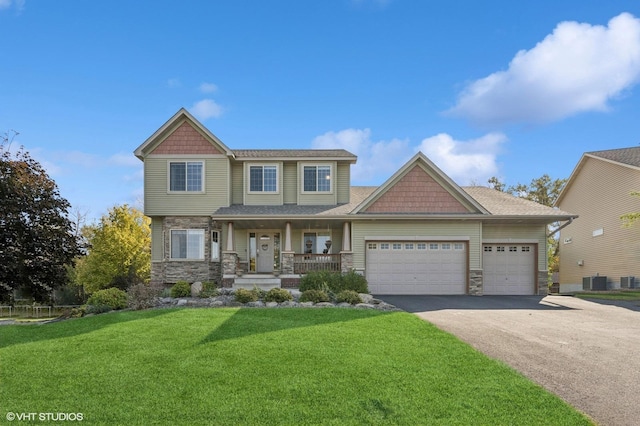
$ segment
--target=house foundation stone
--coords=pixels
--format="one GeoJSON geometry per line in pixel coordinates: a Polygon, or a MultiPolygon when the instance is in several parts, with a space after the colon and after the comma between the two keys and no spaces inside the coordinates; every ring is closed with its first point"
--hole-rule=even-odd
{"type": "Polygon", "coordinates": [[[469,275],[469,295],[479,296],[483,294],[483,270],[470,270],[469,275]]]}

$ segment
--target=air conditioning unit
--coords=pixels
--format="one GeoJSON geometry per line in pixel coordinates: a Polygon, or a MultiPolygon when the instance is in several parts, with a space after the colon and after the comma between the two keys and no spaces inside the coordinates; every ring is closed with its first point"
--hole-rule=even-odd
{"type": "Polygon", "coordinates": [[[607,290],[607,276],[591,276],[589,277],[583,277],[583,291],[596,291],[607,290]]]}
{"type": "Polygon", "coordinates": [[[629,276],[625,277],[621,277],[621,288],[625,288],[632,289],[639,288],[639,284],[634,276],[629,276]]]}

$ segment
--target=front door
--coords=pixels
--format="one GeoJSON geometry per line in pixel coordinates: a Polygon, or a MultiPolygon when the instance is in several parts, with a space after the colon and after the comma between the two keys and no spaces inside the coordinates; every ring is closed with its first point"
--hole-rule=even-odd
{"type": "Polygon", "coordinates": [[[272,273],[274,269],[274,238],[273,234],[260,233],[258,234],[257,249],[257,273],[272,273]]]}

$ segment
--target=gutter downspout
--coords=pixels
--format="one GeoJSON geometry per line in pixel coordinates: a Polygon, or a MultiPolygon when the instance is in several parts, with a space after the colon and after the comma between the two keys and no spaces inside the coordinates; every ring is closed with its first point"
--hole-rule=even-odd
{"type": "Polygon", "coordinates": [[[547,235],[547,239],[548,238],[560,231],[562,229],[569,225],[573,222],[574,218],[575,217],[570,217],[569,220],[557,228],[547,235]]]}

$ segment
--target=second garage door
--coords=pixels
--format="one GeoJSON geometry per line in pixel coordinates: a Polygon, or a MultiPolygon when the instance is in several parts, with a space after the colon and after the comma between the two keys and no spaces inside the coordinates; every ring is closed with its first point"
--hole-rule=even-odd
{"type": "Polygon", "coordinates": [[[535,245],[521,244],[484,244],[483,249],[483,294],[488,295],[530,295],[535,294],[535,245]]]}
{"type": "Polygon", "coordinates": [[[367,242],[366,261],[366,276],[371,293],[384,295],[399,294],[411,295],[426,294],[466,294],[467,258],[467,244],[462,242],[430,242],[426,241],[410,242],[403,241],[377,242],[367,242]]]}

